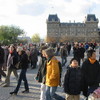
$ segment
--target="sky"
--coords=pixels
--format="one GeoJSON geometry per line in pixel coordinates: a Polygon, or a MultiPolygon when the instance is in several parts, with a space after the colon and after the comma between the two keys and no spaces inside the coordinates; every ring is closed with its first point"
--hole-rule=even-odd
{"type": "MultiPolygon", "coordinates": [[[[40,34],[40,37],[43,38],[46,36],[47,30],[47,26],[46,21],[48,18],[49,14],[57,14],[60,19],[60,22],[70,22],[68,21],[74,22],[75,19],[75,22],[83,22],[85,18],[86,15],[87,17],[87,14],[95,14],[98,19],[100,20],[100,0],[0,0],[0,25],[14,25],[18,26],[26,32],[26,36],[28,36],[32,37],[32,35],[36,33],[40,34]]],[[[99,25],[100,27],[100,22],[99,25]]]]}

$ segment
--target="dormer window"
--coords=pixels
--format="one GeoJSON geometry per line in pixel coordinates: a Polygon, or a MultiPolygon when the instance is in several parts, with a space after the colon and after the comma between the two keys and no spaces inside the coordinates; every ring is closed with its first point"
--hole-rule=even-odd
{"type": "Polygon", "coordinates": [[[55,19],[52,19],[52,21],[55,21],[55,19]]]}
{"type": "Polygon", "coordinates": [[[92,18],[90,18],[90,21],[94,21],[94,19],[92,18]]]}

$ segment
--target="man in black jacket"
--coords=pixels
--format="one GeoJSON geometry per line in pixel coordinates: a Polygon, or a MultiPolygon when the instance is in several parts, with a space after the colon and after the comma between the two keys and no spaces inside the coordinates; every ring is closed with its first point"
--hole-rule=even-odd
{"type": "Polygon", "coordinates": [[[94,90],[99,87],[100,83],[100,65],[98,61],[96,59],[96,54],[94,50],[89,50],[87,54],[88,59],[82,64],[82,68],[83,80],[82,79],[83,83],[82,81],[83,85],[83,95],[87,96],[88,97],[91,92],[92,94],[94,90]]]}
{"type": "Polygon", "coordinates": [[[32,69],[35,69],[37,65],[38,57],[38,51],[36,47],[36,45],[34,45],[30,53],[30,57],[31,65],[32,69]]]}
{"type": "Polygon", "coordinates": [[[2,68],[4,61],[4,50],[1,46],[0,44],[0,82],[1,80],[1,76],[2,74],[5,78],[6,76],[7,75],[3,72],[2,68]]]}
{"type": "Polygon", "coordinates": [[[79,67],[80,65],[81,53],[79,46],[79,44],[75,44],[73,49],[74,59],[75,57],[78,61],[79,63],[79,67]]]}

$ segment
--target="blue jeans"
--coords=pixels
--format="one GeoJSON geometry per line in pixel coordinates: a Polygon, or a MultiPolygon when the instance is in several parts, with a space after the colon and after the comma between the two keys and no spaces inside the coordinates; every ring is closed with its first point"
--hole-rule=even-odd
{"type": "Polygon", "coordinates": [[[60,96],[55,93],[57,89],[57,87],[52,87],[46,86],[46,100],[66,100],[64,98],[60,96]]]}
{"type": "Polygon", "coordinates": [[[65,56],[60,57],[62,58],[62,66],[66,66],[65,65],[67,61],[67,57],[65,56]]]}
{"type": "Polygon", "coordinates": [[[17,86],[15,90],[13,91],[17,93],[20,87],[22,79],[24,82],[25,90],[29,90],[28,84],[26,76],[26,73],[27,69],[22,69],[20,74],[17,86]]]}

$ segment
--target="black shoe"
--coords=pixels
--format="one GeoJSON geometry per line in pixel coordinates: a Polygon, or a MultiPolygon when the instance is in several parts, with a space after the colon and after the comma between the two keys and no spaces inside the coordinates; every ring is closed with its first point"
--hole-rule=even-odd
{"type": "Polygon", "coordinates": [[[23,93],[29,93],[29,90],[25,90],[23,91],[21,92],[23,93]]]}
{"type": "Polygon", "coordinates": [[[35,69],[37,67],[32,67],[32,69],[35,69]]]}
{"type": "Polygon", "coordinates": [[[11,95],[17,95],[17,93],[15,92],[10,92],[11,95]]]}

